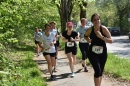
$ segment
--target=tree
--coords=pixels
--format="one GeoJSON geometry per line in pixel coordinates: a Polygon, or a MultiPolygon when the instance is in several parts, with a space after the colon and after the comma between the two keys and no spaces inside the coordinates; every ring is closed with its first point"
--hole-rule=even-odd
{"type": "Polygon", "coordinates": [[[100,15],[101,13],[102,19],[103,19],[105,24],[107,25],[107,21],[109,26],[110,25],[117,27],[120,27],[122,33],[125,34],[127,33],[129,25],[128,19],[128,15],[130,12],[130,0],[98,0],[100,1],[96,1],[96,7],[98,8],[100,15]]]}
{"type": "Polygon", "coordinates": [[[87,4],[88,4],[86,0],[83,0],[79,2],[82,3],[78,6],[80,6],[80,20],[82,18],[86,18],[86,10],[87,4]]]}
{"type": "Polygon", "coordinates": [[[60,17],[61,25],[61,32],[64,32],[66,29],[66,22],[70,21],[71,19],[70,20],[72,11],[73,8],[73,5],[72,0],[60,0],[56,3],[60,17]]]}
{"type": "MultiPolygon", "coordinates": [[[[66,22],[71,21],[71,16],[74,5],[75,4],[77,4],[80,8],[80,20],[82,18],[86,18],[86,9],[88,2],[87,4],[87,0],[55,0],[55,2],[57,6],[59,12],[61,23],[61,32],[64,32],[66,28],[66,22]]],[[[54,2],[53,0],[51,1],[54,2]]]]}

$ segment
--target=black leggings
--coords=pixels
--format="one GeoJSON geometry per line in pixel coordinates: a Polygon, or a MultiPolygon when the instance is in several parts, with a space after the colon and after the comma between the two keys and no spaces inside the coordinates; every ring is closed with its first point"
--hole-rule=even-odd
{"type": "Polygon", "coordinates": [[[107,50],[105,50],[105,52],[104,50],[102,54],[96,54],[90,51],[89,54],[88,58],[93,67],[95,73],[94,76],[96,78],[100,78],[98,77],[102,76],[104,70],[105,64],[107,60],[107,50]]]}
{"type": "Polygon", "coordinates": [[[88,55],[88,53],[89,43],[83,43],[79,42],[79,47],[82,54],[82,60],[83,60],[87,59],[88,55]]]}

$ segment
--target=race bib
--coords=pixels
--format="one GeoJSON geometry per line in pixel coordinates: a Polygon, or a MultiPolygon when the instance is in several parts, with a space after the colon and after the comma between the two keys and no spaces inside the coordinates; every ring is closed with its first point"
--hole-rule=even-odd
{"type": "Polygon", "coordinates": [[[83,37],[82,39],[81,37],[80,42],[84,42],[82,43],[87,42],[83,37]]]}
{"type": "Polygon", "coordinates": [[[50,48],[46,49],[42,50],[45,52],[50,52],[50,48]]]}
{"type": "Polygon", "coordinates": [[[92,46],[92,52],[96,53],[97,54],[102,54],[103,52],[103,47],[101,46],[92,46]]]}
{"type": "Polygon", "coordinates": [[[67,47],[73,47],[74,46],[74,42],[67,42],[67,47]]]}

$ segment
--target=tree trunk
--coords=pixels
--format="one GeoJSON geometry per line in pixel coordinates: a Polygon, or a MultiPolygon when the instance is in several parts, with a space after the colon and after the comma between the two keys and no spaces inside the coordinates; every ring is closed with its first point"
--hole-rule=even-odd
{"type": "Polygon", "coordinates": [[[71,19],[70,20],[71,16],[70,18],[72,11],[73,7],[72,0],[61,0],[61,2],[59,6],[57,3],[57,7],[60,15],[61,25],[61,32],[64,32],[66,29],[66,22],[70,21],[71,19]]]}
{"type": "Polygon", "coordinates": [[[61,33],[63,33],[66,29],[66,9],[65,11],[66,5],[66,1],[65,0],[61,0],[61,4],[59,1],[60,5],[57,4],[57,7],[59,12],[61,25],[61,33]]]}
{"type": "Polygon", "coordinates": [[[122,24],[123,16],[121,12],[119,15],[119,26],[121,31],[123,27],[122,28],[123,25],[122,24]]]}
{"type": "Polygon", "coordinates": [[[61,21],[61,32],[63,33],[65,31],[66,27],[66,19],[65,15],[66,17],[65,10],[65,0],[61,0],[61,17],[60,15],[61,21]]]}
{"type": "Polygon", "coordinates": [[[87,2],[83,0],[82,3],[81,5],[80,3],[80,20],[82,18],[86,18],[86,12],[87,2]],[[85,9],[84,10],[84,8],[85,8],[85,9]]]}

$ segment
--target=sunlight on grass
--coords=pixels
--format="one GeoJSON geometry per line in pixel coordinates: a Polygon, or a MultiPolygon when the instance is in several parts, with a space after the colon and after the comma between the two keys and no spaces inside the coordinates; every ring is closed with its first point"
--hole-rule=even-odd
{"type": "Polygon", "coordinates": [[[130,72],[127,71],[130,71],[130,68],[129,64],[130,66],[130,61],[128,59],[122,58],[119,57],[112,54],[108,54],[108,57],[107,62],[105,68],[105,72],[111,74],[115,77],[117,78],[122,77],[120,78],[130,80],[130,72]]]}

